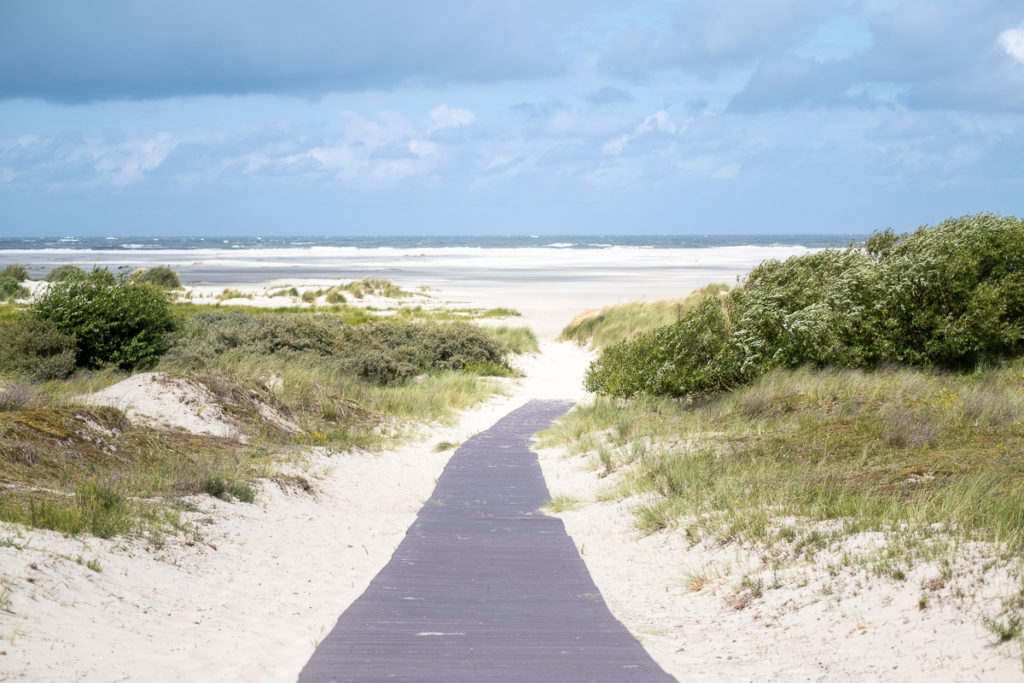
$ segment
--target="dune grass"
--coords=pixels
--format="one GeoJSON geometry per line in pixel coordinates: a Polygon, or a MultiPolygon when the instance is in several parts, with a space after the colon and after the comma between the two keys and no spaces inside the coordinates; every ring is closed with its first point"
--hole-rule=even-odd
{"type": "Polygon", "coordinates": [[[282,463],[296,461],[304,447],[321,446],[337,452],[355,449],[375,449],[412,436],[414,424],[434,421],[449,422],[456,413],[506,389],[498,382],[469,373],[452,371],[429,374],[417,380],[385,387],[356,381],[348,375],[325,373],[312,362],[275,362],[264,359],[209,371],[194,378],[215,393],[224,410],[242,426],[250,443],[129,423],[118,409],[81,406],[73,400],[78,391],[103,388],[121,376],[113,372],[79,373],[71,379],[25,388],[26,398],[10,409],[0,408],[0,519],[69,534],[85,533],[105,537],[138,531],[157,537],[165,533],[194,533],[182,515],[181,497],[204,493],[227,500],[252,501],[256,494],[255,481],[263,479],[309,490],[309,483],[300,477],[280,475],[282,463]],[[288,431],[263,416],[260,405],[270,406],[297,426],[288,431]],[[277,389],[267,389],[268,378],[277,389]]]}
{"type": "Polygon", "coordinates": [[[299,475],[281,475],[283,463],[298,464],[310,445],[341,452],[353,449],[375,449],[410,437],[422,422],[450,422],[456,414],[507,388],[501,377],[516,374],[504,361],[510,346],[529,347],[532,333],[524,329],[505,329],[493,332],[465,323],[383,321],[354,307],[339,306],[325,315],[292,315],[306,309],[289,309],[286,315],[252,307],[199,306],[186,302],[173,306],[179,325],[171,339],[171,351],[153,368],[207,389],[244,435],[246,442],[131,423],[120,410],[81,405],[78,396],[105,388],[131,375],[111,366],[78,369],[68,377],[46,381],[0,376],[0,519],[29,526],[108,537],[139,532],[159,540],[165,533],[198,534],[186,496],[205,494],[226,500],[253,502],[262,479],[311,491],[311,484],[299,475]]]}
{"type": "MultiPolygon", "coordinates": [[[[605,495],[616,499],[639,495],[634,510],[636,527],[648,533],[667,528],[682,530],[692,542],[746,544],[774,562],[813,561],[818,553],[827,553],[842,566],[856,566],[900,582],[922,561],[946,566],[979,542],[1012,573],[1024,577],[1024,414],[1024,359],[967,374],[893,368],[874,370],[777,370],[736,391],[691,401],[651,396],[626,400],[603,397],[576,409],[542,435],[542,442],[600,459],[623,474],[605,495]],[[873,531],[885,541],[854,551],[845,545],[849,538],[873,531]]],[[[1024,601],[1009,601],[1002,614],[992,617],[990,630],[1011,629],[1015,619],[1024,623],[1024,601]]]]}
{"type": "Polygon", "coordinates": [[[24,405],[17,410],[0,411],[0,488],[0,519],[68,534],[85,533],[105,538],[137,530],[156,534],[187,529],[180,514],[180,497],[206,491],[213,480],[224,482],[225,491],[250,502],[253,497],[249,480],[273,474],[271,454],[257,446],[245,447],[232,440],[134,425],[118,409],[69,404],[57,407],[24,405]]]}
{"type": "Polygon", "coordinates": [[[605,308],[600,311],[588,311],[576,317],[561,333],[559,341],[573,341],[582,346],[589,345],[601,349],[646,331],[671,324],[684,312],[689,310],[706,297],[720,294],[728,290],[728,284],[712,284],[679,299],[650,302],[635,302],[605,308]]]}
{"type": "Polygon", "coordinates": [[[229,313],[236,312],[253,317],[268,316],[284,314],[300,314],[309,315],[326,314],[334,316],[348,324],[357,325],[380,320],[384,318],[366,309],[353,306],[347,306],[342,304],[312,307],[304,306],[287,306],[261,307],[246,305],[200,304],[187,301],[177,301],[172,306],[176,313],[183,319],[187,319],[201,312],[218,312],[229,313]]]}
{"type": "Polygon", "coordinates": [[[906,369],[819,371],[775,371],[744,389],[690,403],[664,398],[643,398],[626,401],[604,398],[578,409],[547,433],[545,438],[596,452],[601,445],[612,451],[614,464],[636,464],[636,473],[627,483],[627,490],[656,492],[656,501],[640,509],[638,520],[644,530],[663,528],[684,515],[696,515],[709,533],[766,542],[768,529],[758,522],[770,516],[791,515],[815,519],[841,519],[856,529],[921,529],[938,523],[970,538],[1024,547],[1024,364],[1021,360],[995,369],[962,375],[906,369]]]}
{"type": "Polygon", "coordinates": [[[485,332],[505,345],[513,354],[535,353],[539,352],[539,341],[530,327],[513,327],[502,325],[495,327],[487,327],[483,328],[485,332]]]}

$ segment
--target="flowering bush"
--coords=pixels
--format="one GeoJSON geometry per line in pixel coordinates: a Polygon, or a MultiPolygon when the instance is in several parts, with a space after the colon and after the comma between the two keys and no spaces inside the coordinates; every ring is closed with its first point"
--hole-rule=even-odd
{"type": "Polygon", "coordinates": [[[778,261],[765,261],[725,298],[708,297],[702,305],[682,314],[675,323],[609,347],[591,366],[586,379],[587,389],[615,396],[642,394],[681,396],[717,391],[757,378],[774,368],[802,366],[874,367],[888,362],[963,370],[1024,352],[1024,220],[987,214],[953,219],[900,236],[889,230],[876,233],[862,244],[778,261]]]}

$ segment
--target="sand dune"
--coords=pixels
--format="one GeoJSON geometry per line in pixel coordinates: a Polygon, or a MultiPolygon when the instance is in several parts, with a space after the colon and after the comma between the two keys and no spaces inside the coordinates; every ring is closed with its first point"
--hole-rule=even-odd
{"type": "MultiPolygon", "coordinates": [[[[123,539],[67,538],[48,532],[0,524],[0,566],[7,607],[0,614],[0,677],[30,680],[292,681],[321,637],[387,561],[452,453],[432,451],[439,441],[459,443],[531,398],[586,399],[580,382],[591,355],[586,351],[551,339],[578,311],[628,299],[680,296],[679,279],[655,279],[640,293],[643,271],[634,272],[630,286],[598,285],[596,272],[564,290],[538,277],[502,283],[454,286],[431,295],[446,305],[507,306],[520,309],[543,337],[541,354],[521,360],[527,379],[510,381],[513,393],[464,414],[454,427],[424,427],[420,442],[382,454],[310,452],[306,471],[318,489],[315,497],[265,484],[254,505],[228,504],[203,495],[192,499],[204,528],[202,539],[164,539],[162,543],[123,539]],[[95,560],[103,571],[86,566],[95,560]]],[[[546,450],[541,459],[552,495],[569,494],[587,502],[580,509],[560,514],[611,609],[634,632],[663,667],[683,680],[1004,680],[1022,677],[1018,654],[1007,648],[993,648],[979,617],[996,609],[1005,577],[988,577],[989,587],[967,600],[949,600],[925,612],[917,608],[915,583],[927,579],[927,567],[902,585],[854,575],[828,584],[826,568],[808,565],[805,585],[776,589],[750,608],[738,610],[725,597],[735,593],[725,570],[719,583],[693,591],[686,578],[692,571],[757,563],[756,548],[692,546],[680,531],[665,531],[639,539],[633,529],[629,502],[594,502],[605,481],[581,463],[546,450]]],[[[142,375],[95,398],[130,410],[129,415],[198,430],[231,430],[230,419],[194,405],[207,401],[196,388],[156,400],[157,378],[142,375]]],[[[727,278],[713,268],[694,287],[727,278]]],[[[969,560],[958,571],[972,571],[969,560]]]]}

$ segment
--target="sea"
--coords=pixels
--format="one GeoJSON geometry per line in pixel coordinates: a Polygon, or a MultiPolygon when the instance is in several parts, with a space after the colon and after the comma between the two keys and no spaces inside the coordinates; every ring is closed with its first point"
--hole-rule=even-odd
{"type": "Polygon", "coordinates": [[[764,260],[788,258],[831,246],[845,246],[863,239],[861,235],[592,235],[380,236],[262,236],[32,237],[18,238],[0,237],[0,267],[14,263],[25,265],[31,279],[41,280],[55,267],[69,263],[87,269],[98,267],[120,272],[163,265],[176,269],[185,285],[227,288],[244,287],[311,285],[367,277],[389,280],[405,288],[428,287],[469,300],[505,301],[513,294],[543,299],[575,297],[591,306],[603,301],[661,298],[684,294],[711,282],[733,283],[764,260]]]}
{"type": "Polygon", "coordinates": [[[662,235],[543,235],[397,236],[234,236],[213,237],[209,236],[49,237],[0,237],[0,252],[15,250],[66,250],[129,251],[219,249],[304,249],[323,247],[366,249],[469,248],[490,249],[543,248],[576,249],[605,249],[615,247],[626,247],[656,249],[707,248],[735,246],[804,246],[812,249],[846,245],[864,240],[868,235],[840,234],[662,235]]]}

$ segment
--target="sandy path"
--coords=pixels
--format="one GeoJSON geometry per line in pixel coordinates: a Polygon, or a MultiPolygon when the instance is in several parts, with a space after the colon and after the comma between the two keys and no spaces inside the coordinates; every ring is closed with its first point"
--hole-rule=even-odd
{"type": "Polygon", "coordinates": [[[536,458],[527,440],[573,406],[568,401],[531,401],[462,445],[449,462],[434,491],[387,566],[373,580],[365,593],[347,610],[302,672],[299,682],[391,680],[478,681],[604,681],[608,683],[671,681],[623,626],[612,617],[559,519],[537,512],[550,499],[536,458]]]}

